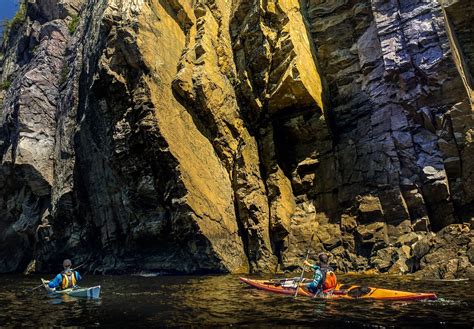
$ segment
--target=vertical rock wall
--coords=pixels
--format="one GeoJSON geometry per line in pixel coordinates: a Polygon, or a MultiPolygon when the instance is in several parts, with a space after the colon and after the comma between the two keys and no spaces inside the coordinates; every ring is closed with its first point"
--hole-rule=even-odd
{"type": "Polygon", "coordinates": [[[60,92],[66,69],[63,62],[70,36],[68,31],[66,17],[75,13],[74,2],[59,5],[55,11],[49,11],[47,1],[30,2],[22,8],[23,14],[19,16],[22,21],[15,24],[9,34],[4,37],[1,81],[9,85],[2,93],[2,125],[0,129],[0,153],[2,160],[0,179],[1,191],[0,250],[1,267],[4,272],[14,271],[24,268],[34,256],[38,240],[38,225],[47,223],[51,210],[51,188],[54,181],[53,166],[57,110],[60,105],[60,92]]]}
{"type": "Polygon", "coordinates": [[[469,188],[462,170],[471,165],[455,138],[465,135],[465,128],[453,124],[453,115],[462,116],[469,120],[472,116],[461,80],[452,60],[442,7],[434,1],[345,1],[326,2],[320,1],[307,1],[306,13],[311,25],[311,35],[318,48],[318,58],[329,88],[333,127],[337,140],[334,151],[337,167],[335,175],[338,205],[349,205],[342,212],[341,223],[352,216],[356,218],[354,251],[369,258],[369,265],[386,271],[394,261],[379,261],[391,254],[390,258],[403,262],[412,255],[393,255],[392,245],[412,231],[438,230],[452,223],[470,204],[469,188]]]}
{"type": "Polygon", "coordinates": [[[185,273],[266,271],[294,268],[307,249],[330,252],[339,270],[375,269],[401,274],[418,270],[429,276],[466,275],[472,268],[469,252],[472,239],[469,226],[448,226],[457,222],[469,222],[472,214],[472,45],[467,18],[459,11],[463,1],[437,2],[432,1],[208,0],[142,1],[30,0],[25,3],[26,15],[4,40],[0,62],[2,87],[0,99],[2,109],[0,191],[0,272],[22,271],[30,261],[39,271],[53,268],[64,256],[88,264],[88,269],[103,272],[163,271],[185,273]],[[443,252],[456,262],[443,269],[434,265],[443,252]]]}

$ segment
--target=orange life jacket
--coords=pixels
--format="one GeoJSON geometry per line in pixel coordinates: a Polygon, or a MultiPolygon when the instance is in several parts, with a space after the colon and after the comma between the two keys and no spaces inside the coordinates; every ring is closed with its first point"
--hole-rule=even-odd
{"type": "Polygon", "coordinates": [[[337,278],[332,268],[328,266],[327,267],[325,266],[326,267],[321,267],[324,277],[322,287],[323,285],[323,291],[330,290],[334,289],[336,287],[337,283],[337,278]]]}
{"type": "Polygon", "coordinates": [[[75,272],[71,271],[65,271],[63,272],[62,273],[62,279],[61,290],[72,288],[75,286],[76,286],[77,281],[76,277],[75,272]]]}
{"type": "Polygon", "coordinates": [[[337,278],[334,272],[333,271],[329,271],[326,273],[326,277],[325,280],[323,284],[323,290],[330,290],[335,288],[337,284],[337,278]]]}

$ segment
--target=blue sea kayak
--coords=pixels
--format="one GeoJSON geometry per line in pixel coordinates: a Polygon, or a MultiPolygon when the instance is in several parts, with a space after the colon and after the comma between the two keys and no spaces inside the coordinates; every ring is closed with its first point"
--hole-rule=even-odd
{"type": "Polygon", "coordinates": [[[67,295],[72,297],[87,298],[91,298],[96,299],[100,297],[101,286],[96,286],[87,288],[83,288],[77,287],[63,290],[59,290],[51,289],[48,285],[49,281],[41,279],[44,286],[47,292],[52,296],[58,296],[67,295]]]}

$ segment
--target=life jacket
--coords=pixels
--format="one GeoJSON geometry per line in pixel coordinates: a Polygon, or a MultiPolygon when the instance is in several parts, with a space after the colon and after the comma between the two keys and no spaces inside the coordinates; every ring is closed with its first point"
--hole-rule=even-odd
{"type": "Polygon", "coordinates": [[[324,265],[320,267],[323,274],[322,286],[323,290],[324,291],[331,290],[335,288],[337,284],[337,278],[335,274],[333,269],[329,266],[324,266],[324,265]]]}
{"type": "Polygon", "coordinates": [[[77,280],[75,272],[71,271],[65,271],[61,273],[62,277],[61,290],[72,288],[75,286],[76,286],[77,280]]]}

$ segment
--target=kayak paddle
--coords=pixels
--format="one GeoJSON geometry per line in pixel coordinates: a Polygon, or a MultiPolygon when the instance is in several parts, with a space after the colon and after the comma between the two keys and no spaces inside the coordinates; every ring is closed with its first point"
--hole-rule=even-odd
{"type": "MultiPolygon", "coordinates": [[[[305,266],[307,265],[303,264],[302,272],[299,280],[297,283],[297,285],[294,297],[295,298],[297,297],[300,284],[302,281],[304,276],[305,268],[305,266]]],[[[315,234],[314,231],[311,237],[310,244],[307,251],[306,255],[305,262],[308,260],[310,251],[311,249],[311,245],[315,234]]]]}
{"type": "Polygon", "coordinates": [[[86,264],[86,262],[85,262],[80,265],[70,270],[73,271],[74,271],[80,268],[86,264]]]}
{"type": "Polygon", "coordinates": [[[24,291],[26,292],[27,291],[31,292],[36,290],[42,287],[43,287],[43,282],[42,284],[34,288],[28,289],[24,291]]]}

